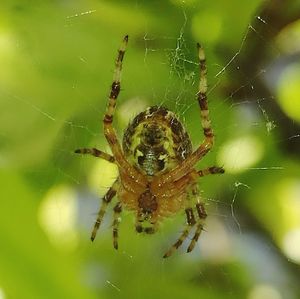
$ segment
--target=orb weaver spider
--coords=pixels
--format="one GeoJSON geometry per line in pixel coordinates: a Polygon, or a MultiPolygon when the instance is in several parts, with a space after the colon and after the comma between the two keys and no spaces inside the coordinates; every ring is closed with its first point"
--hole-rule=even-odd
{"type": "Polygon", "coordinates": [[[177,240],[163,256],[165,258],[170,256],[175,250],[179,248],[189,235],[191,230],[195,227],[195,231],[187,249],[187,253],[193,250],[203,228],[204,221],[207,216],[204,206],[201,200],[197,182],[197,178],[212,174],[219,174],[224,173],[224,168],[214,166],[199,170],[194,169],[197,162],[203,158],[212,148],[214,141],[214,136],[210,120],[206,93],[207,87],[205,54],[203,48],[197,43],[200,72],[199,89],[197,93],[197,100],[200,108],[201,124],[204,135],[204,141],[193,151],[189,136],[185,129],[174,113],[161,106],[153,106],[140,113],[133,119],[124,132],[122,148],[117,138],[113,123],[116,103],[120,90],[120,78],[123,60],[128,40],[128,35],[126,35],[120,48],[115,63],[114,75],[105,116],[103,120],[104,134],[112,152],[112,156],[95,148],[85,148],[77,149],[75,153],[92,155],[106,160],[117,165],[119,172],[118,177],[102,199],[102,203],[92,232],[91,239],[93,241],[102,221],[108,205],[117,194],[118,200],[113,209],[114,213],[112,226],[113,230],[113,247],[118,250],[118,233],[121,213],[123,207],[134,212],[136,216],[135,228],[138,233],[154,234],[157,230],[159,223],[163,218],[168,217],[184,209],[186,216],[186,226],[177,240]],[[192,201],[195,197],[195,203],[194,207],[192,201]]]}

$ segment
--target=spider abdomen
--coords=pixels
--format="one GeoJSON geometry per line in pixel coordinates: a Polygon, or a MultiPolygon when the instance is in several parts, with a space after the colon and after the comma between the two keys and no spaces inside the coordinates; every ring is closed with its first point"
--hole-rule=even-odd
{"type": "Polygon", "coordinates": [[[165,172],[173,168],[191,154],[192,150],[192,145],[189,137],[185,129],[174,113],[163,107],[156,106],[152,106],[137,115],[130,123],[124,132],[123,145],[124,154],[130,163],[147,175],[152,176],[156,174],[165,172]]]}

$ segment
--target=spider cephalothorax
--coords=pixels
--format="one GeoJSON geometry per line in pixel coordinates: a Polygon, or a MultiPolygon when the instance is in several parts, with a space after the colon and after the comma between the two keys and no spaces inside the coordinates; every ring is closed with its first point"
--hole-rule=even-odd
{"type": "Polygon", "coordinates": [[[90,239],[94,240],[101,223],[107,206],[116,194],[119,199],[114,207],[113,234],[113,246],[118,249],[118,237],[119,217],[123,207],[134,212],[136,216],[136,232],[141,233],[153,234],[157,229],[160,221],[164,218],[185,209],[187,225],[178,239],[169,250],[165,253],[164,257],[170,256],[183,242],[188,236],[192,228],[196,228],[187,250],[192,251],[203,229],[203,222],[206,217],[205,209],[201,200],[197,184],[197,179],[208,174],[224,173],[224,168],[213,166],[199,171],[194,168],[196,164],[213,146],[214,136],[210,121],[206,93],[207,89],[205,55],[202,47],[198,44],[198,51],[200,71],[200,77],[199,90],[197,94],[197,100],[199,104],[202,128],[205,137],[203,143],[193,152],[190,139],[186,131],[174,113],[161,106],[153,106],[138,114],[127,127],[123,136],[123,147],[121,147],[112,124],[116,105],[116,101],[120,91],[120,77],[128,36],[125,36],[117,57],[114,78],[111,88],[107,110],[103,120],[104,128],[104,134],[109,144],[113,155],[107,154],[97,149],[82,148],[75,151],[76,153],[89,154],[102,158],[118,166],[119,176],[103,198],[102,204],[90,239]]]}

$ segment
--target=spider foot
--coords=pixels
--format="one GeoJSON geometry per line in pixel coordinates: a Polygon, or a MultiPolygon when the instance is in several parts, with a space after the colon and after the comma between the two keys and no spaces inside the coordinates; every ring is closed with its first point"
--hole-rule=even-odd
{"type": "Polygon", "coordinates": [[[221,174],[225,173],[225,171],[223,167],[212,166],[214,167],[210,167],[209,170],[211,174],[221,174]]]}
{"type": "Polygon", "coordinates": [[[164,258],[166,258],[170,256],[171,254],[169,251],[165,253],[163,257],[164,258]]]}
{"type": "Polygon", "coordinates": [[[115,240],[114,239],[113,244],[114,249],[118,250],[118,242],[115,240]]]}
{"type": "Polygon", "coordinates": [[[197,228],[193,237],[187,249],[187,252],[191,252],[194,248],[197,242],[202,231],[203,230],[204,230],[203,226],[200,224],[197,228]]]}
{"type": "Polygon", "coordinates": [[[174,251],[178,249],[182,244],[187,237],[189,233],[190,229],[190,226],[189,228],[183,231],[183,232],[178,239],[172,246],[165,254],[163,257],[164,258],[166,258],[172,255],[174,251]]]}

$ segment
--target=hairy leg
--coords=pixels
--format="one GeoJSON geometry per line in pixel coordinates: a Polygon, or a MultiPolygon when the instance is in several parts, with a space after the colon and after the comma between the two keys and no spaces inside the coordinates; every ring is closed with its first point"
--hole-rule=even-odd
{"type": "Polygon", "coordinates": [[[119,169],[122,169],[124,173],[133,180],[139,184],[145,180],[143,176],[133,167],[131,166],[125,158],[116,134],[115,130],[113,126],[113,119],[115,111],[118,96],[120,92],[121,84],[121,76],[122,64],[125,53],[128,40],[128,35],[126,35],[123,40],[122,44],[120,48],[115,62],[115,66],[114,75],[106,111],[103,121],[104,129],[104,134],[107,140],[112,152],[115,159],[115,163],[119,166],[119,169]]]}
{"type": "Polygon", "coordinates": [[[195,217],[194,216],[193,209],[190,207],[189,207],[185,209],[187,224],[186,228],[184,230],[177,240],[164,255],[163,258],[166,258],[172,255],[174,251],[178,249],[182,244],[188,236],[192,228],[193,228],[196,223],[195,217]]]}
{"type": "Polygon", "coordinates": [[[102,199],[102,204],[99,210],[98,214],[91,236],[91,240],[94,241],[95,237],[103,219],[103,217],[106,211],[106,209],[108,205],[116,194],[119,186],[119,182],[120,181],[116,180],[113,185],[109,189],[102,199]]]}
{"type": "Polygon", "coordinates": [[[112,156],[102,151],[95,148],[82,148],[75,150],[75,153],[80,154],[88,154],[96,157],[101,158],[109,162],[113,163],[115,160],[116,159],[112,156]]]}
{"type": "Polygon", "coordinates": [[[128,41],[128,36],[126,35],[123,40],[121,47],[118,51],[118,55],[115,62],[115,67],[113,81],[111,88],[107,107],[105,115],[103,120],[104,130],[104,134],[106,138],[117,161],[124,159],[122,152],[121,147],[112,124],[116,106],[117,100],[120,90],[121,86],[120,82],[121,80],[121,76],[122,64],[126,48],[128,41]]]}
{"type": "Polygon", "coordinates": [[[200,177],[201,177],[211,174],[222,174],[226,171],[221,167],[213,166],[214,167],[210,167],[200,170],[197,171],[197,172],[199,176],[200,177]]]}
{"type": "Polygon", "coordinates": [[[118,229],[120,221],[120,215],[122,211],[122,207],[121,202],[119,202],[115,205],[114,210],[113,228],[113,245],[115,249],[118,249],[118,229]]]}
{"type": "Polygon", "coordinates": [[[199,219],[197,221],[196,226],[196,230],[192,239],[188,247],[187,252],[191,252],[194,248],[197,242],[202,231],[204,226],[204,222],[207,216],[203,203],[200,202],[196,204],[196,208],[199,219]]]}

